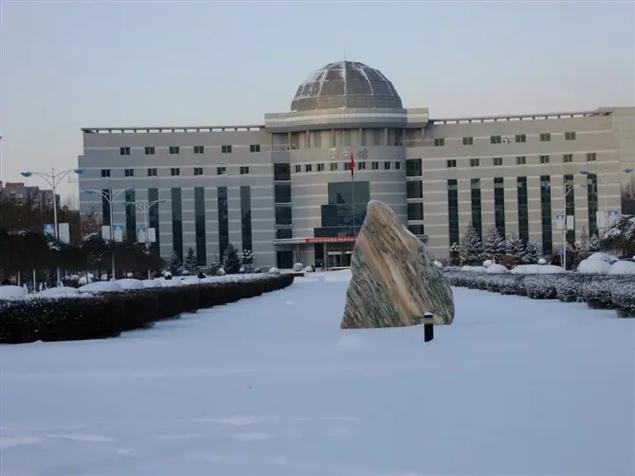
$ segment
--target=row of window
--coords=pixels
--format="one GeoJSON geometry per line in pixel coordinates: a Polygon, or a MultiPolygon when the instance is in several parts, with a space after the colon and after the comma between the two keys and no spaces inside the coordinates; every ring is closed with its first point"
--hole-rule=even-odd
{"type": "MultiPolygon", "coordinates": [[[[158,176],[158,168],[147,168],[145,174],[149,177],[158,176]]],[[[239,175],[245,175],[250,173],[250,166],[239,166],[239,175]]],[[[131,168],[124,169],[124,177],[135,177],[135,169],[131,168]]],[[[174,167],[176,168],[170,168],[170,176],[181,176],[181,168],[174,167]]],[[[203,167],[193,167],[193,176],[203,176],[203,167]]],[[[225,175],[228,168],[220,166],[216,168],[216,175],[225,175]]],[[[106,178],[111,177],[111,169],[101,169],[101,177],[106,178]]]]}
{"type": "MultiPolygon", "coordinates": [[[[312,171],[322,172],[326,170],[326,163],[318,163],[316,164],[304,164],[304,172],[314,172],[312,171]]],[[[385,161],[383,163],[383,170],[390,170],[394,167],[395,170],[401,170],[401,162],[395,162],[385,161]]],[[[328,162],[330,172],[331,171],[338,171],[340,166],[338,162],[328,162]]],[[[355,167],[359,170],[367,170],[367,163],[363,161],[355,163],[355,167]]],[[[370,164],[371,165],[370,170],[380,170],[380,161],[371,161],[370,164]]],[[[343,162],[342,164],[343,170],[348,171],[350,170],[350,162],[343,162]]],[[[295,173],[301,173],[303,169],[301,164],[295,164],[295,173]]]]}
{"type": "MultiPolygon", "coordinates": [[[[144,151],[145,155],[155,155],[156,151],[155,146],[145,146],[144,151]]],[[[202,145],[194,145],[193,150],[194,154],[203,154],[206,148],[202,145]]],[[[175,155],[180,153],[180,146],[169,146],[168,150],[170,155],[175,155]]],[[[131,147],[120,147],[119,151],[120,155],[131,155],[131,147]]],[[[232,145],[221,145],[221,153],[232,153],[232,145]]],[[[260,144],[253,144],[249,145],[251,153],[260,152],[260,144]]]]}
{"type": "MultiPolygon", "coordinates": [[[[539,155],[539,164],[545,164],[550,163],[551,158],[550,155],[539,155]]],[[[492,166],[503,166],[503,157],[494,157],[492,160],[492,166]]],[[[573,154],[563,154],[562,159],[562,163],[569,163],[573,162],[573,154]]],[[[586,153],[586,162],[592,162],[597,160],[597,153],[586,153]]],[[[448,159],[446,162],[447,168],[453,168],[457,167],[457,159],[448,159]]],[[[516,156],[516,165],[525,165],[527,162],[525,156],[516,156]]],[[[470,167],[476,167],[480,166],[480,158],[470,158],[470,167]]]]}
{"type": "MultiPolygon", "coordinates": [[[[490,136],[490,144],[496,144],[507,143],[509,142],[509,138],[498,135],[490,136]]],[[[526,134],[516,134],[514,138],[516,143],[524,143],[528,140],[526,134]]],[[[551,142],[551,133],[540,133],[539,138],[540,142],[551,142]]],[[[576,139],[576,131],[569,131],[564,133],[565,140],[571,141],[576,139]]],[[[474,136],[464,136],[462,140],[463,145],[473,145],[474,141],[474,136]]],[[[445,138],[434,138],[434,146],[440,147],[445,145],[445,138]]]]}

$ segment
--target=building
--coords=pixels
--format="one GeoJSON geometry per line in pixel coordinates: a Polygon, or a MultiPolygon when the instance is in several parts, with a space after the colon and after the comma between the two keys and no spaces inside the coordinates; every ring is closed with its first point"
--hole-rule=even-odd
{"type": "MultiPolygon", "coordinates": [[[[32,209],[53,210],[53,194],[52,190],[42,190],[37,186],[27,186],[23,183],[17,182],[8,182],[3,185],[0,181],[0,201],[8,201],[20,206],[28,206],[32,209]]],[[[59,209],[59,194],[57,203],[59,209]]]]}
{"type": "Polygon", "coordinates": [[[430,118],[427,109],[405,109],[394,86],[380,71],[360,63],[346,61],[330,64],[316,71],[298,87],[289,112],[265,114],[263,125],[226,126],[83,128],[84,148],[78,166],[86,171],[79,177],[81,212],[102,214],[106,225],[111,221],[108,202],[88,189],[113,194],[113,223],[124,225],[129,238],[146,221],[142,204],[149,202],[148,225],[158,231],[155,250],[167,258],[175,251],[180,257],[191,246],[202,264],[223,253],[228,243],[253,251],[255,264],[289,267],[295,262],[310,263],[326,261],[331,266],[348,265],[355,232],[363,222],[367,200],[378,199],[390,205],[411,231],[426,241],[430,250],[439,258],[446,257],[453,242],[458,242],[470,223],[483,235],[494,226],[504,235],[516,234],[540,242],[545,254],[556,252],[562,243],[558,214],[570,215],[567,239],[572,240],[586,229],[594,234],[607,211],[632,207],[633,177],[626,174],[635,166],[635,107],[601,108],[593,111],[442,119],[430,118]],[[354,181],[349,170],[351,153],[356,163],[354,181]]]}

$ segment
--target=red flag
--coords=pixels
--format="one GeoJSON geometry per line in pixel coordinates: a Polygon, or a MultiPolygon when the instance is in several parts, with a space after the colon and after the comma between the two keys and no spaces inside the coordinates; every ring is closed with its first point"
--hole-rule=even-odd
{"type": "Polygon", "coordinates": [[[351,152],[349,165],[350,165],[351,176],[354,176],[355,162],[354,157],[352,152],[351,152]]]}

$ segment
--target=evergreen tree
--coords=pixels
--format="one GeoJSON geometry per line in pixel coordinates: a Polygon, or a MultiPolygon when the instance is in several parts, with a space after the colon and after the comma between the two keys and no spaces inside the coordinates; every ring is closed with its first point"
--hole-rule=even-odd
{"type": "Polygon", "coordinates": [[[483,257],[487,259],[494,260],[498,259],[505,254],[505,241],[496,228],[492,228],[488,233],[488,234],[483,245],[483,257]]]}
{"type": "Polygon", "coordinates": [[[522,262],[526,264],[532,264],[536,263],[540,257],[540,250],[539,246],[536,241],[530,239],[527,243],[525,250],[522,256],[522,262]]]}
{"type": "Polygon", "coordinates": [[[482,263],[483,247],[480,237],[474,228],[471,223],[467,229],[465,234],[460,244],[460,254],[462,261],[466,264],[473,265],[482,263]]]}
{"type": "Polygon", "coordinates": [[[458,243],[454,242],[453,242],[450,248],[450,261],[452,265],[456,265],[460,264],[460,247],[458,243]]]}
{"type": "Polygon", "coordinates": [[[193,248],[189,247],[187,251],[186,257],[184,261],[184,268],[189,274],[195,273],[198,267],[197,257],[195,255],[193,248]]]}
{"type": "Polygon", "coordinates": [[[597,234],[594,234],[590,239],[588,245],[588,253],[589,255],[596,252],[600,251],[601,247],[600,246],[600,241],[597,234]]]}
{"type": "Polygon", "coordinates": [[[248,271],[251,269],[251,265],[253,262],[253,254],[251,250],[245,249],[244,249],[242,253],[242,262],[248,271]]]}
{"type": "Polygon", "coordinates": [[[506,241],[506,253],[519,261],[522,261],[522,258],[525,252],[525,245],[522,239],[518,235],[514,234],[506,241]]]}
{"type": "Polygon", "coordinates": [[[239,272],[240,266],[240,262],[236,248],[231,244],[229,244],[226,249],[223,261],[225,271],[229,274],[234,274],[239,272]]]}
{"type": "Polygon", "coordinates": [[[217,274],[218,270],[221,266],[221,262],[218,255],[212,255],[211,260],[210,258],[209,270],[208,270],[210,274],[215,275],[217,274]]]}
{"type": "Polygon", "coordinates": [[[578,260],[585,259],[589,254],[590,243],[587,231],[584,226],[580,229],[579,240],[576,244],[576,248],[578,252],[577,258],[578,260]]]}
{"type": "Polygon", "coordinates": [[[168,263],[168,267],[173,276],[179,274],[182,267],[182,264],[180,259],[178,255],[174,250],[173,252],[168,263]]]}

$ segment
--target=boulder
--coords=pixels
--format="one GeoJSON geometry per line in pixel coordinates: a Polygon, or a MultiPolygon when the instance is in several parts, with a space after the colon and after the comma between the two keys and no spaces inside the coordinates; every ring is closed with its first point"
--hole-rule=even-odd
{"type": "Polygon", "coordinates": [[[441,271],[434,264],[434,258],[428,253],[424,244],[404,227],[391,209],[381,201],[372,201],[368,204],[366,218],[357,238],[352,256],[351,267],[352,276],[347,292],[345,308],[341,328],[397,327],[419,324],[422,316],[427,312],[432,312],[434,324],[450,324],[454,316],[454,304],[451,290],[441,271]]]}

